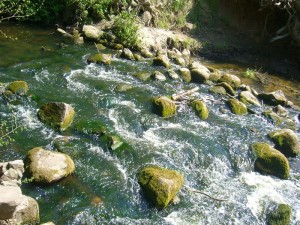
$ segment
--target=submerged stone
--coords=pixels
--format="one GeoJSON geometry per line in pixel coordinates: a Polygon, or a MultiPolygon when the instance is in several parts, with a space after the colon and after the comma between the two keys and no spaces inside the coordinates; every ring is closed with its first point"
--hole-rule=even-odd
{"type": "Polygon", "coordinates": [[[5,88],[15,94],[20,95],[26,95],[28,91],[28,86],[27,82],[23,81],[16,81],[12,82],[5,88]]]}
{"type": "Polygon", "coordinates": [[[35,182],[41,183],[45,183],[47,184],[55,182],[69,175],[74,172],[75,168],[74,161],[67,155],[62,153],[51,151],[45,150],[40,147],[36,147],[29,151],[27,156],[28,160],[27,168],[29,169],[29,172],[34,179],[35,182]]]}
{"type": "Polygon", "coordinates": [[[271,132],[268,134],[271,139],[275,144],[275,148],[277,149],[285,155],[285,156],[290,157],[294,157],[300,154],[300,145],[297,136],[292,130],[288,129],[283,129],[272,132],[271,132]]]}
{"type": "Polygon", "coordinates": [[[75,112],[73,108],[68,104],[61,102],[51,102],[44,105],[39,109],[38,113],[38,117],[40,121],[56,129],[58,129],[62,131],[68,128],[71,124],[74,118],[75,114],[75,112]]]}
{"type": "Polygon", "coordinates": [[[138,181],[148,200],[154,203],[157,208],[162,209],[168,206],[168,205],[174,198],[183,185],[184,179],[182,175],[176,171],[158,167],[154,166],[148,166],[141,169],[138,174],[138,181]]]}
{"type": "Polygon", "coordinates": [[[167,71],[167,73],[170,78],[175,80],[179,79],[179,75],[172,69],[171,69],[167,71]]]}
{"type": "Polygon", "coordinates": [[[279,151],[273,148],[269,145],[267,143],[263,143],[259,142],[252,145],[252,149],[255,153],[257,157],[255,161],[255,170],[261,173],[266,174],[273,175],[283,179],[287,179],[290,175],[290,168],[289,163],[286,157],[279,151]]]}
{"type": "Polygon", "coordinates": [[[76,123],[74,126],[74,130],[75,130],[81,133],[86,134],[102,135],[106,133],[107,133],[106,125],[100,121],[83,121],[76,123]]]}
{"type": "Polygon", "coordinates": [[[230,108],[231,112],[238,115],[242,115],[247,113],[247,108],[245,104],[236,99],[232,98],[233,99],[229,99],[226,103],[230,108]]]}
{"type": "Polygon", "coordinates": [[[133,88],[133,86],[128,84],[118,84],[115,88],[114,90],[117,92],[125,92],[133,88]]]}
{"type": "Polygon", "coordinates": [[[90,63],[102,64],[106,65],[110,65],[112,60],[112,56],[110,54],[106,54],[99,53],[95,54],[91,56],[87,59],[87,61],[90,65],[90,63]]]}
{"type": "Polygon", "coordinates": [[[268,215],[267,221],[267,225],[290,225],[291,213],[291,207],[288,205],[284,204],[280,204],[275,210],[268,215]]]}
{"type": "Polygon", "coordinates": [[[154,112],[163,117],[166,118],[174,116],[176,113],[176,106],[174,102],[170,99],[164,96],[160,96],[162,97],[155,97],[152,99],[153,109],[154,107],[154,112]]]}
{"type": "Polygon", "coordinates": [[[198,117],[199,115],[199,118],[204,120],[208,118],[209,114],[209,112],[207,106],[204,101],[200,100],[196,100],[192,102],[191,105],[195,111],[197,115],[198,117]]]}

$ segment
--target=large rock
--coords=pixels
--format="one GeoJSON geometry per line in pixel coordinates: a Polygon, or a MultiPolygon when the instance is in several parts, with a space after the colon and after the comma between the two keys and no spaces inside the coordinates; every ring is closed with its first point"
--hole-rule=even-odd
{"type": "Polygon", "coordinates": [[[174,102],[170,99],[164,96],[160,96],[162,97],[156,97],[152,99],[153,109],[154,107],[154,112],[163,117],[166,118],[174,116],[176,113],[176,106],[174,102]]]}
{"type": "Polygon", "coordinates": [[[251,104],[255,105],[260,106],[260,104],[257,98],[253,95],[251,91],[243,91],[240,93],[240,97],[239,95],[241,102],[242,102],[246,104],[251,104]]]}
{"type": "Polygon", "coordinates": [[[189,69],[187,68],[180,68],[179,71],[179,73],[183,81],[187,82],[191,82],[192,78],[191,77],[191,73],[189,69]]]}
{"type": "Polygon", "coordinates": [[[210,70],[205,66],[199,62],[193,62],[190,66],[190,68],[189,68],[191,72],[192,81],[198,83],[203,83],[209,79],[210,75],[210,70]]]}
{"type": "Polygon", "coordinates": [[[19,222],[17,223],[19,224],[39,224],[40,219],[39,216],[39,206],[37,202],[32,198],[27,196],[23,196],[23,200],[20,205],[19,204],[14,214],[14,220],[19,222]]]}
{"type": "Polygon", "coordinates": [[[257,158],[255,161],[255,170],[261,173],[273,175],[283,179],[287,179],[290,175],[290,168],[289,163],[286,157],[279,151],[273,148],[269,145],[266,143],[256,143],[252,145],[252,149],[256,154],[257,158]]]}
{"type": "Polygon", "coordinates": [[[179,75],[173,70],[171,69],[167,71],[168,76],[172,79],[176,80],[179,79],[179,75]]]}
{"type": "Polygon", "coordinates": [[[300,145],[297,136],[292,130],[288,129],[283,129],[279,130],[272,132],[269,133],[269,136],[271,139],[275,144],[275,148],[277,149],[285,155],[285,156],[290,157],[294,157],[300,154],[300,145]]]}
{"type": "Polygon", "coordinates": [[[164,74],[163,74],[159,71],[154,71],[151,75],[152,79],[159,81],[166,81],[166,78],[164,74]]]}
{"type": "Polygon", "coordinates": [[[129,60],[135,60],[135,58],[131,50],[127,48],[125,48],[122,50],[121,57],[129,60]]]}
{"type": "Polygon", "coordinates": [[[104,33],[104,32],[95,27],[91,25],[84,25],[82,30],[84,35],[87,40],[92,41],[98,41],[104,33]]]}
{"type": "Polygon", "coordinates": [[[263,112],[262,115],[264,116],[273,123],[277,126],[281,125],[283,121],[281,117],[277,114],[271,110],[267,110],[263,112]]]}
{"type": "Polygon", "coordinates": [[[233,98],[229,99],[226,103],[230,108],[231,112],[238,115],[242,115],[247,113],[247,108],[245,104],[236,99],[233,98]]]}
{"type": "Polygon", "coordinates": [[[171,65],[170,61],[166,55],[160,54],[162,55],[159,55],[153,59],[153,65],[156,66],[162,66],[169,69],[170,67],[171,69],[171,65]]]}
{"type": "Polygon", "coordinates": [[[237,89],[241,84],[241,82],[240,78],[234,75],[229,74],[225,74],[217,81],[220,82],[225,82],[229,84],[233,89],[237,89]]]}
{"type": "Polygon", "coordinates": [[[5,220],[14,218],[13,217],[13,215],[17,207],[18,206],[22,203],[23,197],[20,187],[16,186],[4,186],[0,185],[0,191],[1,195],[0,200],[0,220],[5,220]]]}
{"type": "Polygon", "coordinates": [[[91,56],[87,59],[87,61],[89,64],[92,63],[100,64],[109,65],[111,64],[112,58],[111,54],[106,54],[98,53],[96,54],[95,54],[91,56]]]}
{"type": "Polygon", "coordinates": [[[0,163],[0,185],[9,186],[19,186],[21,185],[21,181],[24,171],[24,164],[22,160],[15,160],[15,161],[0,163]]]}
{"type": "Polygon", "coordinates": [[[57,181],[65,177],[74,172],[75,168],[73,160],[67,155],[62,153],[45,150],[39,147],[36,147],[28,152],[28,167],[29,171],[33,178],[35,182],[42,183],[52,183],[57,181]]]}
{"type": "Polygon", "coordinates": [[[173,170],[170,170],[163,168],[153,166],[149,166],[143,168],[138,174],[138,181],[148,200],[152,201],[157,208],[161,209],[165,208],[169,204],[171,200],[173,200],[177,193],[181,188],[183,184],[184,180],[183,176],[179,173],[173,170]]]}
{"type": "Polygon", "coordinates": [[[225,82],[221,82],[221,83],[216,84],[218,85],[214,85],[218,87],[219,86],[224,88],[227,94],[232,95],[230,96],[235,96],[235,92],[233,88],[229,84],[225,82]]]}
{"type": "Polygon", "coordinates": [[[28,91],[28,86],[27,82],[23,81],[16,81],[12,82],[5,88],[15,94],[20,95],[25,95],[28,91]]]}
{"type": "Polygon", "coordinates": [[[215,85],[215,86],[210,87],[209,91],[216,94],[226,95],[227,93],[225,88],[224,87],[215,85]]]}
{"type": "Polygon", "coordinates": [[[41,121],[42,122],[56,129],[58,129],[62,131],[68,128],[71,124],[74,118],[75,114],[75,112],[73,108],[68,104],[61,102],[51,102],[44,105],[39,109],[38,113],[38,117],[41,121]]]}
{"type": "Polygon", "coordinates": [[[281,204],[276,208],[276,209],[267,216],[267,225],[290,225],[291,213],[291,208],[289,205],[281,204]]]}
{"type": "Polygon", "coordinates": [[[262,93],[257,96],[268,104],[276,106],[276,105],[280,105],[285,106],[288,102],[288,101],[285,96],[282,90],[278,90],[273,92],[267,93],[262,93]]]}
{"type": "Polygon", "coordinates": [[[207,106],[204,101],[200,100],[196,100],[191,103],[192,108],[195,110],[195,111],[197,115],[200,118],[204,120],[208,118],[209,114],[209,112],[207,106]]]}

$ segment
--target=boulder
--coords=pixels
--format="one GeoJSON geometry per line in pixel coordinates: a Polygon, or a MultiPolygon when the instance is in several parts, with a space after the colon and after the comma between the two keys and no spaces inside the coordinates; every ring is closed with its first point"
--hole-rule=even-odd
{"type": "Polygon", "coordinates": [[[271,110],[267,110],[263,112],[262,115],[264,116],[273,123],[277,126],[281,125],[282,123],[283,122],[281,117],[271,110]]]}
{"type": "Polygon", "coordinates": [[[287,117],[289,113],[288,110],[286,110],[283,106],[279,105],[278,105],[273,108],[275,109],[273,109],[276,114],[281,117],[287,117]]]}
{"type": "Polygon", "coordinates": [[[124,48],[125,47],[121,44],[117,43],[109,43],[109,45],[108,43],[109,47],[115,50],[123,50],[124,48]]]}
{"type": "Polygon", "coordinates": [[[290,157],[294,157],[300,154],[300,144],[296,134],[291,130],[289,129],[282,129],[272,132],[271,131],[268,135],[275,145],[276,150],[277,149],[285,155],[285,156],[290,157]]]}
{"type": "Polygon", "coordinates": [[[183,81],[187,82],[191,82],[191,73],[189,69],[185,68],[180,68],[179,71],[179,73],[181,77],[183,80],[183,81]]]}
{"type": "Polygon", "coordinates": [[[229,74],[225,74],[217,81],[220,82],[225,82],[229,84],[233,89],[237,89],[241,84],[241,82],[240,78],[234,75],[229,74]]]}
{"type": "Polygon", "coordinates": [[[21,185],[21,181],[24,171],[24,164],[22,160],[17,160],[13,161],[1,163],[0,164],[0,185],[9,186],[19,186],[21,185]]]}
{"type": "Polygon", "coordinates": [[[100,64],[109,65],[111,64],[112,58],[111,54],[107,54],[97,53],[93,55],[88,58],[87,61],[89,64],[92,63],[100,64]]]}
{"type": "Polygon", "coordinates": [[[1,195],[0,200],[0,220],[3,220],[12,219],[15,211],[18,206],[22,203],[23,197],[20,187],[16,186],[4,186],[0,185],[0,191],[1,195]]]}
{"type": "Polygon", "coordinates": [[[104,33],[104,32],[95,27],[91,25],[84,25],[82,30],[83,32],[84,37],[88,40],[91,41],[98,41],[104,33]]]}
{"type": "Polygon", "coordinates": [[[208,110],[207,106],[204,101],[200,100],[194,100],[191,104],[192,108],[194,109],[196,113],[200,118],[201,119],[205,120],[206,119],[207,119],[209,114],[209,110],[208,110]]]}
{"type": "Polygon", "coordinates": [[[46,184],[52,183],[57,181],[65,177],[74,172],[75,168],[73,160],[67,155],[62,153],[51,151],[45,150],[40,147],[36,147],[28,152],[28,163],[27,168],[28,166],[29,171],[35,182],[46,184]]]}
{"type": "Polygon", "coordinates": [[[283,179],[287,179],[290,175],[290,168],[289,163],[286,157],[279,151],[275,149],[266,143],[260,143],[260,142],[252,145],[252,149],[255,153],[257,157],[255,161],[255,170],[261,173],[273,175],[283,179]]]}
{"type": "Polygon", "coordinates": [[[23,81],[13,81],[15,82],[11,82],[6,88],[6,90],[8,90],[15,94],[20,95],[26,95],[28,91],[28,86],[27,82],[23,81]]]}
{"type": "Polygon", "coordinates": [[[152,79],[159,81],[165,81],[166,79],[165,75],[158,71],[156,71],[151,74],[152,79]]]}
{"type": "Polygon", "coordinates": [[[170,202],[176,195],[183,185],[184,179],[182,175],[176,171],[158,167],[152,166],[148,166],[141,169],[138,174],[138,182],[144,192],[146,197],[152,202],[153,202],[156,207],[160,209],[167,207],[170,202]]]}
{"type": "Polygon", "coordinates": [[[126,84],[119,84],[113,89],[117,92],[127,92],[127,91],[132,89],[134,87],[132,85],[126,84]]]}
{"type": "Polygon", "coordinates": [[[27,196],[23,196],[23,200],[22,200],[21,204],[19,204],[14,214],[14,220],[19,222],[17,223],[19,224],[39,224],[40,220],[39,215],[39,206],[37,202],[32,198],[27,196]]]}
{"type": "Polygon", "coordinates": [[[239,96],[240,97],[240,101],[246,104],[251,104],[255,105],[260,106],[260,104],[257,98],[253,95],[251,91],[242,91],[239,96]]]}
{"type": "Polygon", "coordinates": [[[209,91],[216,94],[226,95],[227,93],[225,88],[224,87],[215,85],[215,86],[210,87],[209,91]]]}
{"type": "Polygon", "coordinates": [[[150,79],[151,75],[151,73],[145,72],[141,72],[133,75],[135,76],[135,77],[142,81],[148,81],[146,80],[150,79]]]}
{"type": "Polygon", "coordinates": [[[199,68],[193,69],[191,70],[191,74],[192,82],[199,83],[203,83],[208,80],[209,80],[210,73],[206,71],[205,67],[201,68],[199,68]]]}
{"type": "Polygon", "coordinates": [[[290,225],[291,215],[291,208],[289,205],[283,204],[279,204],[278,207],[267,216],[267,225],[290,225]]]}
{"type": "Polygon", "coordinates": [[[174,102],[170,99],[164,96],[160,96],[162,97],[155,97],[152,99],[153,109],[154,107],[154,112],[163,117],[166,118],[174,116],[176,113],[176,106],[174,102]]]}
{"type": "Polygon", "coordinates": [[[186,66],[186,62],[184,58],[180,57],[178,57],[174,59],[175,64],[181,66],[181,67],[185,67],[186,66]]]}
{"type": "Polygon", "coordinates": [[[40,121],[56,129],[58,129],[62,131],[68,128],[71,124],[74,118],[75,114],[75,112],[71,105],[61,102],[49,102],[51,103],[47,103],[40,108],[38,112],[38,117],[40,121]]]}
{"type": "Polygon", "coordinates": [[[121,57],[129,60],[135,60],[134,56],[130,49],[126,48],[124,48],[121,54],[121,57]]]}
{"type": "Polygon", "coordinates": [[[235,92],[233,88],[227,83],[226,82],[222,82],[220,83],[219,83],[215,86],[220,86],[224,88],[226,91],[226,93],[232,96],[235,96],[235,92]]]}
{"type": "Polygon", "coordinates": [[[238,115],[242,115],[247,113],[247,108],[245,104],[236,99],[233,98],[229,99],[226,103],[230,108],[231,112],[238,115]]]}
{"type": "Polygon", "coordinates": [[[143,58],[140,54],[136,53],[133,54],[135,60],[138,61],[144,60],[143,59],[143,58]]]}
{"type": "Polygon", "coordinates": [[[286,105],[288,101],[285,96],[282,90],[278,90],[273,92],[267,93],[262,93],[257,96],[264,101],[266,103],[270,105],[275,105],[273,106],[280,105],[284,106],[286,105]]]}
{"type": "Polygon", "coordinates": [[[170,67],[171,69],[171,64],[167,56],[162,54],[160,55],[159,55],[153,59],[153,65],[156,66],[162,66],[169,69],[170,67]]]}
{"type": "Polygon", "coordinates": [[[170,78],[175,80],[179,79],[179,75],[172,69],[171,69],[167,71],[167,73],[170,78]]]}
{"type": "Polygon", "coordinates": [[[123,141],[119,136],[115,135],[109,135],[108,138],[109,138],[108,141],[109,148],[114,151],[115,150],[121,147],[124,143],[123,141]]]}
{"type": "Polygon", "coordinates": [[[140,50],[141,55],[146,58],[153,58],[153,54],[146,48],[144,48],[140,50]]]}

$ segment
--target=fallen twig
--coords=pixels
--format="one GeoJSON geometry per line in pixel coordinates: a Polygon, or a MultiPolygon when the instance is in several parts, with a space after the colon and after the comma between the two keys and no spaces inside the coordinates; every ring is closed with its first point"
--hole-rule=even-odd
{"type": "Polygon", "coordinates": [[[222,199],[216,198],[206,193],[199,190],[194,189],[189,187],[185,185],[183,186],[189,191],[202,194],[216,201],[228,201],[228,199],[222,199]]]}

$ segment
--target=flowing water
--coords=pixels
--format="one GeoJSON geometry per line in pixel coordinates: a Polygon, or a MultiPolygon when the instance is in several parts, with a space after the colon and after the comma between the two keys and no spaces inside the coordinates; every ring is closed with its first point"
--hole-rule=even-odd
{"type": "MultiPolygon", "coordinates": [[[[269,142],[267,134],[277,128],[260,115],[238,116],[231,114],[220,96],[209,94],[209,85],[189,84],[169,79],[165,82],[153,81],[140,81],[132,75],[138,71],[154,71],[150,61],[132,62],[114,57],[111,66],[87,65],[86,58],[97,51],[92,44],[75,45],[57,36],[50,30],[18,25],[8,26],[1,24],[1,29],[17,40],[5,39],[0,34],[0,82],[9,82],[17,80],[25,80],[30,85],[30,94],[9,107],[2,103],[0,107],[1,119],[9,120],[12,111],[20,125],[24,125],[24,130],[12,136],[16,141],[0,149],[0,160],[5,161],[25,158],[27,152],[34,147],[41,146],[52,151],[58,148],[72,157],[76,166],[75,174],[60,182],[46,186],[40,186],[30,183],[23,183],[22,187],[23,193],[36,199],[39,203],[41,222],[53,221],[57,224],[180,224],[265,224],[267,214],[280,202],[292,206],[292,224],[300,224],[300,158],[289,159],[291,167],[291,177],[287,181],[254,172],[253,166],[255,158],[249,147],[253,143],[259,141],[269,142]],[[228,200],[223,202],[215,201],[207,197],[184,188],[179,192],[180,204],[172,205],[163,210],[157,210],[147,202],[137,182],[136,173],[142,167],[150,164],[157,165],[181,172],[184,176],[186,186],[203,191],[213,196],[228,200]],[[55,132],[37,120],[37,111],[42,104],[51,101],[61,101],[71,104],[76,112],[75,124],[81,121],[100,121],[106,124],[110,131],[120,136],[128,145],[120,151],[109,149],[103,140],[97,136],[80,134],[71,128],[63,133],[55,132]],[[175,118],[165,119],[153,114],[149,98],[159,95],[170,95],[182,90],[197,87],[201,88],[195,97],[205,98],[211,114],[206,121],[201,121],[187,105],[181,105],[175,118]],[[134,87],[126,92],[115,92],[114,87],[119,84],[129,84],[134,87]],[[62,49],[56,44],[66,42],[62,49]],[[40,51],[41,46],[50,51],[40,51]]],[[[223,69],[238,73],[246,68],[237,69],[233,67],[223,69]]],[[[291,118],[295,116],[297,112],[290,109],[291,118]]],[[[292,100],[299,101],[295,95],[291,95],[292,100]]]]}

